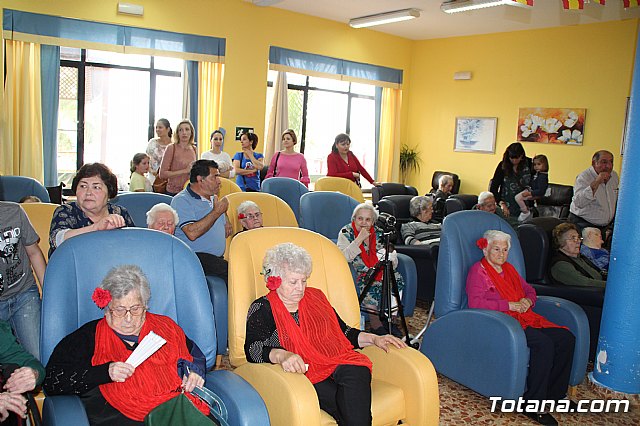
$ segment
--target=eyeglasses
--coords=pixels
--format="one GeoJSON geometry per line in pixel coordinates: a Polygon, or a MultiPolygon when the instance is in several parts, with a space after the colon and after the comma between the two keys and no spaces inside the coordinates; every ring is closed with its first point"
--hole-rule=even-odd
{"type": "Polygon", "coordinates": [[[257,213],[253,213],[245,214],[245,218],[250,220],[259,219],[262,215],[262,213],[260,212],[255,212],[257,213]]]}
{"type": "Polygon", "coordinates": [[[568,238],[564,241],[582,242],[583,240],[583,238],[581,237],[575,236],[573,237],[568,238]]]}
{"type": "Polygon", "coordinates": [[[118,307],[113,309],[110,308],[109,310],[112,315],[119,318],[125,317],[129,313],[135,317],[140,316],[146,311],[146,307],[141,305],[136,305],[129,308],[122,307],[118,307]]]}

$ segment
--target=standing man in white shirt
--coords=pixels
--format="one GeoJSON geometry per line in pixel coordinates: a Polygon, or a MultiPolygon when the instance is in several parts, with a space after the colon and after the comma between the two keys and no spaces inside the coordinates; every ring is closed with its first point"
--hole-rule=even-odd
{"type": "Polygon", "coordinates": [[[595,227],[600,229],[603,236],[609,231],[614,219],[618,192],[619,180],[618,174],[613,169],[613,154],[605,150],[599,150],[592,156],[592,166],[578,175],[574,185],[574,194],[571,202],[569,220],[577,225],[580,230],[586,227],[595,227]]]}

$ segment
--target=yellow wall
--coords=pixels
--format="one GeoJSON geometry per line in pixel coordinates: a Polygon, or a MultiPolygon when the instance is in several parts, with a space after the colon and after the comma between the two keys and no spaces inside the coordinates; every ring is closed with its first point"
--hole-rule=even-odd
{"type": "MultiPolygon", "coordinates": [[[[241,0],[136,0],[132,3],[144,5],[144,17],[133,17],[116,14],[118,0],[0,0],[0,7],[66,17],[226,38],[226,53],[222,126],[232,131],[238,126],[254,126],[260,138],[259,151],[262,147],[264,132],[268,54],[270,45],[406,70],[405,79],[410,65],[412,41],[368,30],[355,30],[345,24],[294,13],[274,8],[262,8],[241,0]]],[[[239,146],[228,142],[225,147],[228,152],[234,153],[239,146]]],[[[327,153],[332,141],[327,140],[327,153]]]]}
{"type": "Polygon", "coordinates": [[[507,146],[516,140],[518,107],[562,107],[587,108],[583,147],[523,143],[528,156],[540,153],[548,155],[550,166],[550,182],[572,184],[576,175],[589,166],[593,152],[606,148],[615,154],[615,169],[620,170],[620,146],[625,113],[626,99],[629,95],[637,34],[637,19],[619,22],[423,41],[415,43],[410,85],[411,89],[404,142],[418,147],[423,161],[420,176],[413,176],[412,184],[424,192],[428,189],[433,171],[444,170],[458,173],[462,181],[461,193],[477,193],[487,189],[488,183],[507,146]],[[461,153],[453,151],[455,116],[498,117],[496,154],[461,153]],[[474,77],[469,81],[453,81],[455,71],[471,71],[474,77]]]}

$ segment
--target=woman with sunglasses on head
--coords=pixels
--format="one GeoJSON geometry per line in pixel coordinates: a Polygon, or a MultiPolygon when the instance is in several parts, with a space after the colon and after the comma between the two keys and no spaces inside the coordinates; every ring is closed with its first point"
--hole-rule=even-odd
{"type": "Polygon", "coordinates": [[[514,197],[531,185],[533,168],[532,165],[532,159],[526,156],[524,148],[521,143],[517,142],[509,145],[504,153],[502,161],[497,166],[491,181],[490,192],[494,194],[495,198],[505,217],[514,216],[517,218],[520,213],[520,208],[514,197]]]}
{"type": "Polygon", "coordinates": [[[360,186],[360,177],[362,176],[373,185],[378,184],[369,174],[358,160],[350,149],[351,141],[349,135],[342,133],[336,136],[332,147],[332,151],[327,158],[327,176],[345,178],[353,181],[360,186]]]}

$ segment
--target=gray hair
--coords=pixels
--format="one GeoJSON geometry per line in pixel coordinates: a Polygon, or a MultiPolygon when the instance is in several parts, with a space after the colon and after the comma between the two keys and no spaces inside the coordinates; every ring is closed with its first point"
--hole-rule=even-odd
{"type": "Polygon", "coordinates": [[[496,230],[488,230],[484,233],[483,237],[487,240],[488,244],[491,244],[496,241],[506,241],[508,249],[512,248],[511,247],[511,235],[508,234],[502,231],[496,230]]]}
{"type": "Polygon", "coordinates": [[[409,208],[409,212],[412,217],[416,217],[424,210],[428,209],[433,203],[432,197],[422,196],[414,196],[410,201],[409,208]]]}
{"type": "Polygon", "coordinates": [[[243,201],[237,208],[237,213],[240,214],[245,214],[247,211],[252,209],[258,211],[256,212],[261,212],[260,208],[259,207],[255,202],[251,201],[243,201]]]}
{"type": "Polygon", "coordinates": [[[582,235],[583,239],[589,239],[593,234],[594,236],[596,232],[602,236],[602,234],[599,228],[591,227],[585,227],[582,231],[582,235]]]}
{"type": "Polygon", "coordinates": [[[138,291],[142,299],[143,304],[147,306],[151,295],[149,283],[147,278],[141,268],[136,265],[121,265],[111,269],[107,274],[100,284],[99,287],[110,292],[113,300],[121,299],[133,291],[138,291]]]}
{"type": "Polygon", "coordinates": [[[484,204],[485,201],[490,198],[494,198],[495,200],[495,197],[493,193],[488,191],[484,191],[480,193],[478,197],[478,204],[484,204]]]}
{"type": "Polygon", "coordinates": [[[290,272],[302,274],[308,277],[311,273],[312,269],[312,259],[308,252],[303,248],[292,243],[282,243],[273,247],[266,252],[263,262],[263,272],[265,276],[265,280],[270,276],[275,276],[284,277],[285,274],[290,272]]]}
{"type": "Polygon", "coordinates": [[[453,177],[450,175],[441,175],[438,182],[440,187],[442,187],[448,183],[450,182],[453,183],[453,177]]]}
{"type": "Polygon", "coordinates": [[[376,222],[378,218],[378,211],[374,208],[372,204],[366,203],[361,203],[356,206],[352,214],[351,220],[354,221],[359,211],[363,209],[366,209],[372,212],[373,220],[373,222],[376,222]]]}
{"type": "Polygon", "coordinates": [[[609,154],[612,158],[614,157],[612,153],[610,151],[606,150],[600,150],[596,152],[595,152],[592,157],[592,162],[598,162],[600,158],[603,154],[609,154]]]}
{"type": "Polygon", "coordinates": [[[175,221],[175,225],[178,225],[179,221],[179,217],[177,211],[169,205],[165,203],[158,203],[151,208],[146,214],[147,218],[147,226],[149,227],[154,224],[157,219],[157,214],[163,212],[167,211],[172,213],[175,221]]]}

